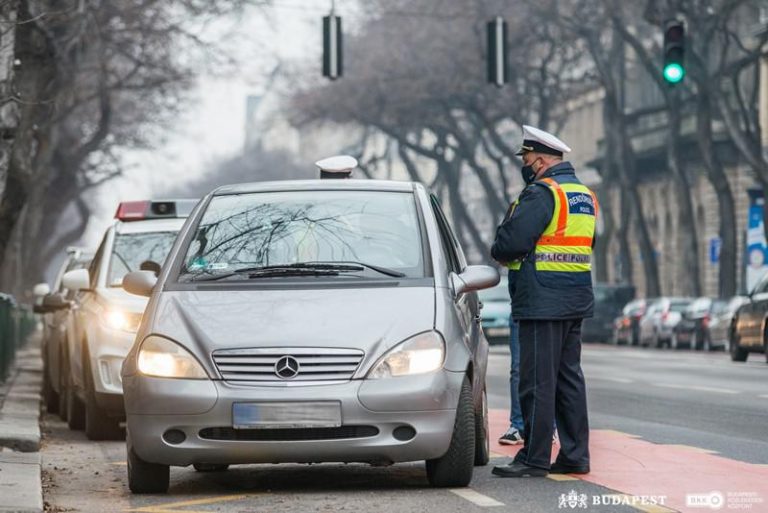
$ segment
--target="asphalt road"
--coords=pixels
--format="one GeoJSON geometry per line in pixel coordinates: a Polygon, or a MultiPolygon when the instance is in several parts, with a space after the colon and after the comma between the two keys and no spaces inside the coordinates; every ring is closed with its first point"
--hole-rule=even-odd
{"type": "MultiPolygon", "coordinates": [[[[199,473],[190,468],[172,469],[170,490],[168,495],[132,496],[127,488],[124,442],[87,442],[82,432],[71,432],[57,417],[46,415],[43,457],[47,503],[53,511],[117,512],[126,511],[165,513],[176,511],[272,512],[317,511],[470,512],[491,509],[498,511],[541,512],[559,511],[560,500],[571,492],[590,498],[618,493],[594,481],[542,479],[512,480],[492,477],[491,466],[477,468],[471,488],[459,490],[432,489],[427,484],[422,464],[403,464],[379,469],[364,465],[268,465],[238,466],[221,473],[199,473]]],[[[591,428],[595,430],[616,430],[658,444],[685,445],[716,452],[726,458],[758,464],[768,464],[768,366],[763,358],[753,358],[746,364],[733,364],[724,353],[708,354],[587,345],[584,350],[584,368],[588,383],[591,428]]],[[[508,355],[504,347],[493,347],[488,378],[490,407],[500,410],[508,407],[508,355]]],[[[589,504],[589,511],[621,512],[638,510],[627,506],[589,504]]],[[[508,461],[498,453],[491,464],[508,461]]],[[[643,511],[672,511],[647,508],[643,511]]],[[[503,420],[501,410],[495,416],[503,420]]]]}

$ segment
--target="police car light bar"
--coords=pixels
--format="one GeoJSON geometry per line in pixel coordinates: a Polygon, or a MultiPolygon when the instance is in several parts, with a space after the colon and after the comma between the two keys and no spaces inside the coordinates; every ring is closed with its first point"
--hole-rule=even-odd
{"type": "Polygon", "coordinates": [[[163,218],[181,218],[188,217],[198,200],[156,200],[150,201],[146,201],[133,201],[121,202],[118,206],[115,216],[115,218],[121,221],[132,221],[163,218]]]}

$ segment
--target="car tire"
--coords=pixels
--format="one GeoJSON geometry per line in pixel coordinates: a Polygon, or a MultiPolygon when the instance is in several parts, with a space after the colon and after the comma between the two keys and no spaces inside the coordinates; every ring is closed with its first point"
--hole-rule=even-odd
{"type": "Polygon", "coordinates": [[[83,430],[85,426],[85,407],[83,403],[77,395],[70,371],[67,372],[66,381],[67,382],[66,389],[67,419],[68,427],[72,430],[83,430]]]}
{"type": "Polygon", "coordinates": [[[442,457],[426,461],[426,470],[428,481],[432,487],[467,487],[471,481],[474,467],[475,447],[475,415],[470,380],[465,376],[462,386],[458,403],[453,431],[448,450],[442,457]]]}
{"type": "Polygon", "coordinates": [[[107,416],[106,412],[99,406],[96,399],[92,373],[89,362],[89,358],[86,358],[85,375],[85,393],[86,397],[85,410],[85,433],[88,439],[93,441],[110,440],[122,440],[124,436],[118,420],[107,416]]]}
{"type": "Polygon", "coordinates": [[[167,493],[169,487],[170,473],[170,467],[165,465],[150,463],[143,460],[136,454],[130,445],[128,445],[127,454],[128,484],[132,493],[139,494],[167,493]]]}
{"type": "Polygon", "coordinates": [[[59,400],[58,415],[62,421],[67,422],[68,418],[67,395],[66,391],[67,389],[67,376],[69,372],[69,366],[68,359],[66,356],[65,350],[62,350],[59,360],[61,368],[59,375],[60,382],[59,389],[59,400]]]}
{"type": "Polygon", "coordinates": [[[479,411],[475,412],[475,449],[474,466],[483,466],[487,465],[490,459],[490,437],[488,413],[487,392],[484,386],[481,397],[481,402],[479,411]]]}
{"type": "Polygon", "coordinates": [[[194,469],[199,472],[221,472],[225,471],[229,468],[229,464],[215,464],[197,463],[193,465],[194,469]]]}
{"type": "Polygon", "coordinates": [[[740,348],[738,334],[736,333],[734,328],[732,328],[731,338],[729,346],[729,349],[731,360],[735,362],[746,362],[748,355],[748,351],[741,347],[740,348]]]}
{"type": "Polygon", "coordinates": [[[59,408],[59,394],[53,389],[50,378],[49,365],[46,358],[43,368],[43,380],[42,393],[47,412],[51,414],[55,414],[58,413],[59,408]]]}

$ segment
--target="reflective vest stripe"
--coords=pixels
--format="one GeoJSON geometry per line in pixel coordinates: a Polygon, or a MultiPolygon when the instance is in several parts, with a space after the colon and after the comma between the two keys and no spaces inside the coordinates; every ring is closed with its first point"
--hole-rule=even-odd
{"type": "Polygon", "coordinates": [[[590,237],[562,236],[561,237],[555,236],[543,236],[538,240],[538,245],[551,245],[573,247],[591,247],[593,239],[590,237]]]}
{"type": "Polygon", "coordinates": [[[599,212],[599,205],[598,200],[596,194],[592,191],[590,189],[590,193],[593,199],[594,205],[595,220],[596,219],[597,219],[599,212]]]}
{"type": "Polygon", "coordinates": [[[591,271],[591,257],[597,208],[596,197],[590,189],[579,183],[561,183],[550,177],[540,181],[549,187],[555,198],[555,206],[552,219],[542,235],[537,242],[534,255],[535,267],[537,271],[548,272],[587,273],[591,271]]]}
{"type": "Polygon", "coordinates": [[[554,190],[559,198],[559,205],[556,204],[556,209],[559,207],[557,226],[555,236],[564,236],[567,225],[567,221],[568,211],[567,207],[568,203],[566,194],[565,192],[556,181],[551,178],[544,178],[542,181],[550,185],[554,190]]]}

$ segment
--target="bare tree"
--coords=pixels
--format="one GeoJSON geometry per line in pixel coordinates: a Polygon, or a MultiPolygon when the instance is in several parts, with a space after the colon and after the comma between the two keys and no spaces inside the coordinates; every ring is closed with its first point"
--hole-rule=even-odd
{"type": "Polygon", "coordinates": [[[324,86],[311,82],[294,95],[292,103],[295,124],[304,125],[332,121],[368,127],[397,143],[397,156],[413,179],[421,178],[418,168],[426,162],[437,171],[435,189],[447,193],[448,206],[461,237],[486,258],[492,230],[480,227],[495,226],[509,205],[510,164],[520,163],[514,154],[522,123],[534,124],[555,130],[563,124],[567,112],[557,102],[564,101],[588,80],[575,64],[581,59],[579,49],[555,27],[526,25],[523,3],[463,0],[451,3],[451,8],[428,1],[379,1],[368,3],[369,17],[360,30],[361,36],[347,38],[345,60],[350,71],[344,79],[324,86]],[[511,23],[510,66],[511,83],[501,90],[484,83],[485,23],[496,15],[504,16],[511,23]],[[467,209],[465,189],[471,183],[482,190],[484,212],[481,219],[467,209]]]}
{"type": "Polygon", "coordinates": [[[226,63],[226,56],[220,54],[192,27],[206,19],[235,12],[251,1],[209,2],[198,0],[125,2],[116,0],[20,0],[14,52],[18,63],[10,99],[20,112],[6,182],[0,198],[0,256],[5,276],[21,276],[38,280],[49,257],[80,237],[85,227],[89,209],[80,199],[84,192],[122,173],[119,148],[148,146],[162,139],[159,128],[177,111],[193,79],[201,73],[226,63]],[[67,210],[78,216],[60,234],[59,216],[67,210]],[[14,236],[20,249],[12,266],[7,260],[9,244],[14,236]]]}

